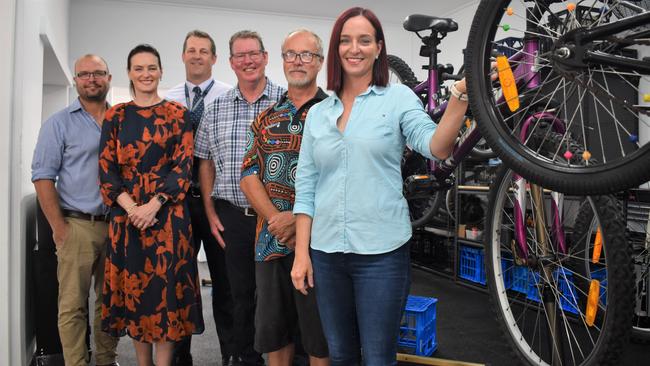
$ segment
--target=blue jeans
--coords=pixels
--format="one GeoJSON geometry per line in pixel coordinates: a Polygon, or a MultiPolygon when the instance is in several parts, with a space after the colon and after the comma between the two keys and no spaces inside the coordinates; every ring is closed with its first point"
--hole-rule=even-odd
{"type": "Polygon", "coordinates": [[[317,301],[324,333],[328,345],[331,366],[353,366],[361,364],[361,357],[366,366],[378,366],[397,365],[396,356],[400,321],[410,285],[410,260],[409,245],[405,245],[391,252],[375,255],[328,253],[316,250],[311,251],[317,301]]]}

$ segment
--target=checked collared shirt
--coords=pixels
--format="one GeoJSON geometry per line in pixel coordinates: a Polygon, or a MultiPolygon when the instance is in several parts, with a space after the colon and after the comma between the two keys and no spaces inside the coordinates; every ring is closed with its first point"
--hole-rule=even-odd
{"type": "Polygon", "coordinates": [[[258,114],[268,108],[279,100],[286,90],[267,79],[265,88],[261,94],[254,102],[250,103],[242,96],[239,88],[235,87],[223,94],[206,106],[200,125],[195,138],[195,156],[202,159],[213,159],[215,167],[215,180],[212,192],[212,197],[229,201],[233,205],[244,208],[250,206],[246,198],[239,188],[241,166],[247,146],[247,134],[252,123],[256,118],[258,114]]]}

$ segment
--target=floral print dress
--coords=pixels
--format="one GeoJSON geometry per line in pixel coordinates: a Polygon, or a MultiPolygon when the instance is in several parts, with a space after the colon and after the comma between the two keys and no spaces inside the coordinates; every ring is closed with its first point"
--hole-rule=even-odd
{"type": "Polygon", "coordinates": [[[127,335],[140,342],[177,341],[194,333],[202,333],[204,328],[197,272],[196,255],[191,244],[192,234],[189,212],[185,197],[189,187],[193,152],[193,133],[186,109],[179,103],[164,101],[150,107],[139,107],[133,102],[116,105],[107,112],[102,128],[99,159],[101,191],[104,201],[110,208],[109,241],[105,266],[105,280],[103,290],[102,329],[113,336],[127,335]],[[132,225],[124,209],[115,200],[122,192],[127,192],[137,204],[145,204],[159,193],[169,198],[156,215],[159,221],[148,229],[140,230],[132,225]]]}

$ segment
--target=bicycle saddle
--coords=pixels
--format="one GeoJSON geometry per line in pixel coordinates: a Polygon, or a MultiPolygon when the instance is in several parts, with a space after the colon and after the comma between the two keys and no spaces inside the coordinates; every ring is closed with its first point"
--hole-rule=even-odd
{"type": "Polygon", "coordinates": [[[414,14],[406,17],[403,23],[403,26],[406,31],[417,32],[429,29],[435,32],[444,33],[452,32],[458,30],[458,24],[453,20],[449,18],[439,18],[437,17],[419,14],[414,14]]]}

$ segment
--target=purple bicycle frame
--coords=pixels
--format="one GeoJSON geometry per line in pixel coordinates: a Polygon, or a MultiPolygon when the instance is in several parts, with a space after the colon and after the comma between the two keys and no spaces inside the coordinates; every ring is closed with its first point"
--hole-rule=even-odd
{"type": "MultiPolygon", "coordinates": [[[[443,181],[451,175],[458,165],[481,139],[481,134],[473,123],[461,136],[449,158],[443,160],[429,161],[429,168],[432,175],[439,181],[443,181]]],[[[523,51],[517,53],[509,58],[510,61],[519,63],[513,70],[516,80],[524,80],[524,85],[528,88],[535,88],[540,86],[540,75],[537,71],[530,73],[531,68],[536,64],[535,56],[538,50],[538,41],[534,39],[525,40],[523,51]]],[[[513,204],[515,220],[515,237],[517,245],[524,259],[528,257],[528,248],[526,244],[526,228],[525,221],[526,201],[526,181],[519,175],[515,173],[515,200],[513,204]]],[[[439,103],[437,98],[439,91],[437,70],[429,70],[427,79],[413,88],[417,95],[427,94],[427,110],[431,118],[435,121],[440,119],[446,110],[447,102],[439,103]]],[[[554,191],[551,195],[552,235],[553,242],[560,253],[567,253],[565,237],[562,222],[561,212],[563,201],[563,195],[554,191]]],[[[522,125],[520,138],[525,139],[533,123],[542,120],[551,121],[555,132],[564,133],[564,122],[553,114],[548,112],[538,112],[528,117],[522,125]]],[[[504,103],[504,98],[500,97],[497,103],[504,103]]]]}

